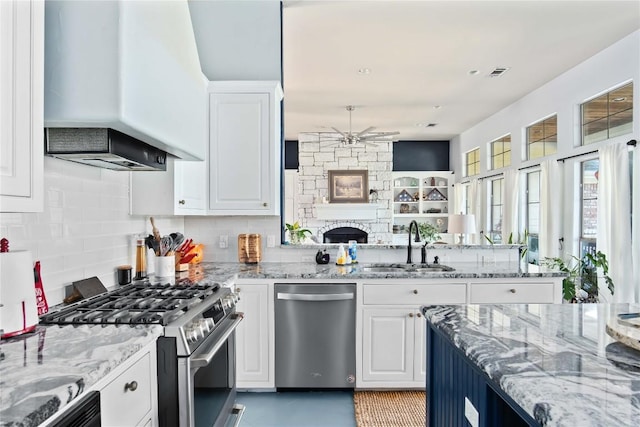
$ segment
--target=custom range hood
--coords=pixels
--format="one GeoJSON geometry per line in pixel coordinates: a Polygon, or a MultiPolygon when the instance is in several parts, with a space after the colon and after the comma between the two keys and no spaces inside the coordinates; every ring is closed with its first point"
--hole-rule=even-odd
{"type": "Polygon", "coordinates": [[[45,4],[45,67],[44,120],[46,139],[46,155],[116,170],[164,170],[167,154],[186,160],[204,160],[207,140],[207,82],[201,69],[187,1],[181,0],[152,2],[119,0],[99,1],[69,1],[47,0],[45,4]]]}
{"type": "Polygon", "coordinates": [[[46,153],[50,156],[93,166],[122,171],[166,171],[166,152],[115,130],[104,128],[49,128],[45,130],[46,144],[46,153]]]}

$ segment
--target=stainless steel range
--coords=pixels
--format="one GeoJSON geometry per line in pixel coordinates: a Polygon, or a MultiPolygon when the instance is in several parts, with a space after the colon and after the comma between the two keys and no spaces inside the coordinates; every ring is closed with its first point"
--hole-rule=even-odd
{"type": "Polygon", "coordinates": [[[164,336],[157,341],[158,359],[158,404],[160,425],[169,427],[189,427],[204,425],[217,427],[227,425],[233,416],[237,417],[235,425],[239,423],[244,407],[235,404],[235,330],[244,315],[234,310],[239,297],[229,288],[221,287],[218,283],[202,281],[195,283],[186,280],[171,284],[152,284],[148,282],[136,282],[49,313],[40,318],[40,324],[74,325],[79,324],[159,324],[164,326],[164,336]]]}

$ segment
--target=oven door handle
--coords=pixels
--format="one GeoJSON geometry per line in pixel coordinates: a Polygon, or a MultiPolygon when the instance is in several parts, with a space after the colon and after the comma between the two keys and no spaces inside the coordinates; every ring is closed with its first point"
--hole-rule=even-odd
{"type": "Polygon", "coordinates": [[[245,313],[238,312],[233,315],[234,319],[233,322],[227,329],[224,333],[216,342],[210,350],[206,353],[201,355],[193,356],[190,359],[190,363],[192,368],[198,368],[206,366],[210,363],[213,358],[230,336],[235,330],[239,324],[243,319],[245,313]]]}

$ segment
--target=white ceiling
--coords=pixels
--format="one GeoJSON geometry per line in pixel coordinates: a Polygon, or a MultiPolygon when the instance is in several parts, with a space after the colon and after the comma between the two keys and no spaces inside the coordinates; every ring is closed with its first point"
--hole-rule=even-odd
{"type": "Polygon", "coordinates": [[[285,139],[297,141],[299,132],[330,132],[332,127],[348,131],[349,123],[345,105],[355,105],[352,130],[359,131],[374,125],[377,131],[400,131],[399,140],[433,140],[450,139],[627,35],[640,28],[640,1],[354,1],[303,1],[285,0],[283,11],[283,79],[285,94],[285,139]],[[495,67],[510,67],[502,77],[487,77],[495,67]],[[367,75],[359,75],[358,70],[366,67],[372,71],[367,75]],[[438,123],[432,128],[420,127],[418,123],[438,123]],[[480,74],[470,75],[469,70],[478,70],[480,74]]]}

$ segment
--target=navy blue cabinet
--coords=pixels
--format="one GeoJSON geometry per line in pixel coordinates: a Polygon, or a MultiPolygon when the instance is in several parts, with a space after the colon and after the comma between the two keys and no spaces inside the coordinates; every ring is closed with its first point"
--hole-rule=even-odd
{"type": "Polygon", "coordinates": [[[453,345],[447,337],[427,322],[427,377],[426,381],[427,399],[427,427],[440,427],[444,426],[457,427],[475,426],[480,427],[505,427],[536,426],[540,425],[526,413],[509,397],[504,394],[488,377],[469,361],[462,351],[453,345]]]}

